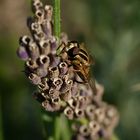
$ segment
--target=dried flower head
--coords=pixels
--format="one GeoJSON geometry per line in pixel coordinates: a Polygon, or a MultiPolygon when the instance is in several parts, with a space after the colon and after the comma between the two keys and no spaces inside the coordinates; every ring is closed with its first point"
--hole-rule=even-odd
{"type": "Polygon", "coordinates": [[[50,112],[58,111],[63,112],[65,116],[69,119],[77,119],[80,123],[82,119],[86,120],[86,124],[79,123],[75,124],[76,132],[75,139],[94,140],[101,138],[106,138],[111,136],[113,130],[117,123],[118,119],[118,114],[115,108],[106,104],[102,101],[102,97],[104,89],[101,85],[96,82],[90,82],[89,78],[90,62],[90,57],[88,53],[85,49],[83,44],[80,44],[76,41],[68,41],[68,38],[66,34],[62,33],[59,40],[57,38],[53,33],[53,20],[52,16],[53,14],[53,10],[52,6],[48,5],[44,5],[40,0],[33,0],[32,7],[34,15],[27,20],[27,24],[31,33],[31,36],[27,36],[27,35],[20,37],[19,42],[20,46],[17,51],[18,56],[25,62],[25,73],[31,83],[37,86],[38,91],[34,93],[35,99],[40,102],[41,106],[47,111],[52,111],[50,112]]]}

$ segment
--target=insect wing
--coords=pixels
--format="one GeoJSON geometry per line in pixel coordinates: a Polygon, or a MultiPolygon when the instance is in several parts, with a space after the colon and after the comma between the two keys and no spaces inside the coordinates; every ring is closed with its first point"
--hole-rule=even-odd
{"type": "Polygon", "coordinates": [[[64,50],[66,46],[65,43],[62,43],[57,49],[56,53],[58,54],[56,55],[60,55],[64,50]]]}

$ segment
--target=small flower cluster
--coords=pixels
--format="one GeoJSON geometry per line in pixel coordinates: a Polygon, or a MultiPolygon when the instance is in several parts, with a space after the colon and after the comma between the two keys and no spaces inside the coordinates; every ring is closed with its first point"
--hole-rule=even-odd
{"type": "Polygon", "coordinates": [[[85,115],[84,120],[80,120],[80,122],[73,124],[73,128],[76,133],[76,134],[73,138],[73,140],[98,140],[102,138],[107,139],[109,139],[111,136],[113,132],[115,126],[117,125],[118,121],[118,113],[114,107],[103,102],[100,104],[99,104],[95,102],[90,103],[92,104],[87,105],[85,112],[85,115]]]}
{"type": "Polygon", "coordinates": [[[60,53],[60,55],[57,55],[57,48],[63,44],[65,48],[69,42],[66,34],[62,33],[59,41],[53,33],[53,20],[52,16],[53,14],[53,10],[52,6],[48,5],[43,6],[42,2],[39,0],[33,0],[32,7],[34,16],[27,19],[27,24],[31,33],[32,37],[28,36],[22,36],[19,40],[20,47],[18,49],[17,53],[20,58],[25,61],[25,73],[28,78],[32,83],[38,87],[38,91],[34,93],[35,99],[39,101],[44,109],[51,112],[58,111],[63,112],[67,118],[72,120],[75,119],[79,121],[74,126],[74,130],[76,134],[73,139],[80,140],[97,140],[102,137],[107,138],[111,136],[113,130],[117,123],[118,119],[118,114],[115,108],[107,104],[102,101],[103,87],[96,82],[95,81],[96,93],[90,85],[90,84],[83,82],[78,82],[82,80],[74,71],[73,65],[71,63],[68,59],[67,52],[60,53]],[[86,120],[84,123],[80,120],[86,120]]]}

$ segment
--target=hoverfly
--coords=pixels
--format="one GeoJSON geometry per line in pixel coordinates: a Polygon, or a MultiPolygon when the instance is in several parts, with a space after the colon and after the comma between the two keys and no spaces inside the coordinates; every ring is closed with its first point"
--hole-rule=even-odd
{"type": "Polygon", "coordinates": [[[58,49],[60,54],[62,53],[66,53],[67,55],[66,61],[67,59],[68,61],[68,63],[73,66],[73,68],[77,75],[81,78],[83,82],[89,82],[89,74],[91,62],[91,58],[89,54],[87,52],[85,48],[84,44],[80,44],[76,41],[71,41],[70,43],[69,41],[67,45],[63,43],[60,45],[58,49]]]}

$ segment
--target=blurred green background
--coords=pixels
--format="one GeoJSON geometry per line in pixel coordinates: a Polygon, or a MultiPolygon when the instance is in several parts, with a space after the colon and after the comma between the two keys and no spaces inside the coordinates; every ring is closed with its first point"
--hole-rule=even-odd
{"type": "MultiPolygon", "coordinates": [[[[105,86],[104,100],[112,104],[116,105],[120,113],[120,122],[116,130],[116,133],[121,140],[140,140],[140,108],[140,44],[140,0],[61,0],[62,2],[61,12],[62,22],[62,30],[68,33],[70,40],[77,40],[80,42],[85,42],[91,53],[96,59],[96,64],[92,71],[99,82],[105,86]]],[[[0,3],[0,140],[4,137],[4,140],[42,140],[43,136],[42,134],[43,126],[40,107],[38,103],[33,99],[32,94],[35,89],[29,82],[22,71],[24,64],[16,55],[16,50],[18,46],[18,37],[25,34],[30,34],[26,26],[26,20],[27,16],[31,15],[30,8],[30,0],[1,0],[0,3]]],[[[52,0],[46,0],[47,3],[52,3],[52,0]]]]}

